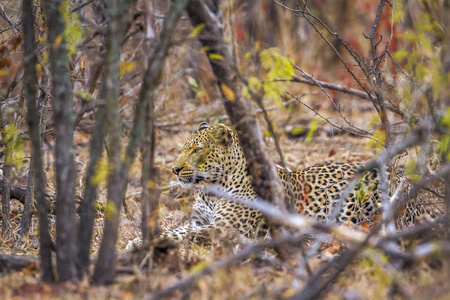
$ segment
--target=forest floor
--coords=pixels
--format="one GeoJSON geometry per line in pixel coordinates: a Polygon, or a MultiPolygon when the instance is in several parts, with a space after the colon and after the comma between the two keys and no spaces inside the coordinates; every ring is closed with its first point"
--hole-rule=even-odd
{"type": "MultiPolygon", "coordinates": [[[[137,264],[129,265],[126,272],[119,274],[114,284],[106,287],[91,286],[87,279],[76,283],[46,284],[39,283],[39,275],[36,265],[21,271],[12,271],[0,277],[0,299],[139,299],[156,290],[161,289],[227,255],[237,249],[223,249],[219,246],[211,250],[200,247],[193,247],[188,257],[175,254],[170,257],[173,261],[163,264],[156,263],[149,269],[142,269],[137,264]]],[[[437,299],[450,299],[449,262],[441,258],[424,260],[406,268],[401,268],[390,262],[390,258],[378,250],[365,248],[353,261],[339,277],[336,283],[325,296],[330,299],[378,299],[382,298],[437,299]]],[[[303,287],[309,274],[300,274],[300,254],[292,253],[289,259],[282,264],[277,263],[272,252],[268,251],[197,280],[194,288],[188,291],[191,299],[260,299],[287,298],[303,287]]],[[[280,142],[286,164],[292,170],[301,169],[321,162],[342,161],[368,161],[383,149],[368,147],[368,140],[335,130],[331,131],[330,127],[320,123],[314,138],[309,142],[305,142],[304,134],[300,137],[292,137],[292,131],[298,135],[300,126],[305,126],[306,133],[314,114],[296,103],[288,109],[280,108],[271,111],[270,115],[280,134],[280,142]]],[[[190,137],[198,124],[194,121],[203,115],[198,111],[182,118],[186,125],[162,126],[157,130],[156,164],[160,169],[162,186],[168,187],[161,195],[160,218],[162,232],[187,223],[187,215],[181,208],[180,202],[188,196],[189,192],[176,185],[176,178],[171,172],[171,164],[176,158],[185,140],[190,137]]],[[[126,211],[122,209],[122,214],[117,251],[120,257],[133,256],[124,249],[129,243],[140,236],[140,162],[138,158],[131,172],[132,178],[127,192],[126,211]]],[[[37,225],[35,217],[29,237],[20,243],[16,236],[0,241],[0,254],[22,254],[38,256],[37,225]]],[[[343,111],[355,126],[370,130],[370,121],[376,118],[369,103],[354,101],[346,104],[343,111]]],[[[78,171],[78,199],[82,197],[83,176],[88,160],[90,135],[84,131],[77,131],[75,136],[76,150],[76,164],[78,171]]],[[[94,228],[92,253],[95,260],[101,241],[103,218],[100,212],[94,228]]],[[[50,166],[52,161],[51,141],[47,141],[49,148],[45,154],[47,168],[48,194],[54,193],[54,174],[50,166]]],[[[313,273],[330,260],[322,252],[308,262],[313,273]]],[[[317,107],[325,116],[342,123],[336,112],[332,112],[327,105],[317,107]]],[[[13,225],[17,233],[21,207],[15,202],[13,225]]],[[[98,202],[106,202],[106,188],[101,186],[98,202]]],[[[16,174],[24,173],[21,179],[18,175],[15,184],[24,184],[25,170],[16,170],[16,174]]],[[[407,163],[408,159],[415,159],[418,155],[412,150],[400,165],[407,163]]],[[[305,103],[315,105],[313,97],[304,98],[305,103]]],[[[404,129],[399,125],[396,135],[399,139],[404,129]]],[[[172,296],[176,298],[183,296],[183,292],[176,292],[172,296]]],[[[218,115],[223,115],[220,105],[216,105],[218,115]]],[[[205,119],[213,123],[217,118],[205,119]]],[[[268,138],[269,146],[274,143],[268,138]]]]}

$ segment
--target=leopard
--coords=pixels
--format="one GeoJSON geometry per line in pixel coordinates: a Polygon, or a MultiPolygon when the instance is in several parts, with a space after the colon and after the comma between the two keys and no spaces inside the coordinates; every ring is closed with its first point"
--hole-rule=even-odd
{"type": "MultiPolygon", "coordinates": [[[[255,201],[258,197],[252,186],[252,177],[248,169],[248,165],[236,131],[221,123],[211,126],[205,121],[198,125],[196,133],[186,141],[178,158],[173,162],[172,171],[184,187],[197,186],[199,191],[195,199],[189,224],[163,233],[161,238],[179,242],[184,241],[187,237],[236,232],[243,236],[252,238],[258,235],[258,231],[263,223],[262,212],[241,203],[248,201],[255,201]],[[242,201],[237,202],[212,192],[207,188],[210,184],[242,201]]],[[[341,194],[347,185],[355,178],[363,164],[354,162],[328,162],[314,165],[298,171],[293,171],[277,166],[278,172],[286,192],[287,203],[291,203],[298,213],[318,219],[328,219],[332,211],[336,222],[358,225],[364,222],[371,222],[379,212],[381,206],[380,177],[377,168],[364,173],[345,199],[341,199],[341,194]]],[[[387,178],[391,178],[388,171],[387,178]]]]}

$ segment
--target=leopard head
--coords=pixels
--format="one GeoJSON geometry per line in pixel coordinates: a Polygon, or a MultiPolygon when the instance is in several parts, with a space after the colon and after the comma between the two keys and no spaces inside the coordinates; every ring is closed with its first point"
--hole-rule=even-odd
{"type": "Polygon", "coordinates": [[[209,126],[205,121],[199,125],[196,133],[185,143],[179,156],[172,165],[173,174],[177,175],[182,184],[197,183],[202,182],[217,184],[226,186],[230,179],[234,176],[236,172],[243,172],[242,167],[245,171],[245,159],[236,134],[232,129],[222,124],[218,124],[214,126],[209,126]]]}

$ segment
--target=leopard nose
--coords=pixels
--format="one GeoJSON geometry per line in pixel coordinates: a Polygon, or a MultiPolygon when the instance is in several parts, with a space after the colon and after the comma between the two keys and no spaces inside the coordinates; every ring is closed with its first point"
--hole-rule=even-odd
{"type": "Polygon", "coordinates": [[[175,175],[176,175],[180,174],[178,173],[183,169],[178,167],[173,167],[172,170],[175,175]]]}

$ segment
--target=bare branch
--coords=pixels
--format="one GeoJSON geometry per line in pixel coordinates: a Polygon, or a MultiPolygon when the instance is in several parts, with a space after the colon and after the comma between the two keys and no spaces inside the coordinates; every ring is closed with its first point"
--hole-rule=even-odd
{"type": "MultiPolygon", "coordinates": [[[[382,127],[386,134],[386,143],[388,146],[391,142],[390,131],[390,125],[385,106],[384,96],[384,92],[382,89],[382,83],[381,74],[379,66],[387,52],[390,40],[390,38],[387,43],[384,50],[379,57],[377,53],[377,48],[381,40],[377,42],[376,39],[377,35],[380,35],[377,32],[382,12],[384,7],[386,3],[386,0],[380,0],[375,20],[370,32],[369,38],[371,45],[371,52],[373,63],[373,67],[372,65],[370,71],[367,75],[370,83],[370,79],[371,75],[375,82],[374,89],[375,87],[375,93],[377,96],[377,101],[374,101],[374,106],[378,113],[381,119],[382,127]]],[[[391,25],[393,28],[393,23],[391,25]]]]}
{"type": "Polygon", "coordinates": [[[4,18],[6,22],[10,25],[10,28],[7,29],[12,29],[15,35],[16,35],[20,34],[19,30],[16,28],[17,24],[13,24],[13,23],[9,17],[6,13],[2,4],[0,4],[0,16],[4,18]]]}
{"type": "Polygon", "coordinates": [[[76,7],[75,4],[70,10],[71,13],[77,12],[79,10],[83,8],[91,3],[95,1],[96,0],[86,0],[85,2],[79,1],[83,3],[79,3],[76,7]]]}
{"type": "Polygon", "coordinates": [[[336,103],[328,93],[321,85],[321,84],[314,79],[314,77],[308,74],[301,69],[294,65],[295,68],[301,72],[302,76],[303,76],[313,81],[320,87],[322,91],[332,103],[334,107],[344,121],[352,128],[358,131],[360,131],[370,136],[373,135],[365,130],[358,128],[351,123],[350,122],[342,113],[339,106],[336,103]]]}
{"type": "Polygon", "coordinates": [[[35,186],[34,191],[34,197],[37,204],[39,220],[40,258],[40,264],[42,281],[50,282],[54,280],[51,249],[53,243],[49,232],[48,205],[45,195],[45,177],[44,173],[40,132],[39,131],[39,118],[37,110],[36,100],[38,95],[38,83],[36,71],[37,59],[35,49],[34,21],[33,12],[33,0],[23,0],[23,21],[24,43],[24,57],[28,59],[24,63],[25,68],[24,77],[25,75],[26,95],[28,113],[27,115],[32,145],[31,148],[33,181],[35,186]]]}
{"type": "Polygon", "coordinates": [[[294,99],[296,99],[298,102],[312,111],[318,116],[334,128],[347,132],[351,134],[358,135],[367,138],[372,138],[373,140],[372,134],[369,133],[365,131],[360,130],[359,128],[355,128],[357,131],[350,130],[341,125],[342,126],[339,126],[333,123],[326,117],[320,114],[317,110],[298,99],[299,98],[286,91],[286,93],[294,99]]]}
{"type": "Polygon", "coordinates": [[[364,73],[367,77],[366,67],[368,66],[362,65],[363,61],[345,42],[337,33],[333,31],[324,23],[318,18],[309,12],[309,11],[305,4],[305,9],[292,9],[288,7],[284,4],[276,0],[276,3],[282,7],[292,12],[297,15],[298,14],[304,17],[305,20],[313,27],[316,32],[330,47],[337,56],[344,66],[347,71],[363,90],[366,92],[372,102],[371,94],[364,84],[360,81],[356,75],[350,68],[347,63],[336,48],[323,34],[319,29],[308,17],[308,16],[320,23],[322,27],[324,27],[326,31],[337,38],[344,46],[349,53],[354,59],[360,68],[364,73]]]}
{"type": "MultiPolygon", "coordinates": [[[[197,126],[200,122],[205,121],[205,117],[187,121],[181,120],[174,122],[160,122],[155,124],[156,129],[157,128],[165,128],[175,126],[187,125],[192,124],[197,124],[197,126]]],[[[281,103],[282,106],[287,106],[295,102],[299,101],[298,97],[281,103]]],[[[220,120],[228,120],[230,116],[226,115],[220,115],[213,118],[220,120]]],[[[279,109],[279,106],[275,105],[265,108],[266,111],[271,111],[279,109]]],[[[259,114],[264,112],[259,108],[258,108],[253,111],[254,115],[259,114]]]]}
{"type": "Polygon", "coordinates": [[[254,254],[258,253],[267,248],[274,248],[283,244],[297,244],[304,238],[304,234],[297,234],[293,236],[289,234],[278,238],[274,240],[250,245],[241,250],[234,255],[225,257],[212,264],[198,272],[191,274],[169,286],[161,290],[145,296],[144,299],[160,299],[166,297],[170,297],[172,293],[178,290],[188,290],[195,282],[195,281],[207,275],[229,266],[236,262],[243,260],[254,254]]]}
{"type": "MultiPolygon", "coordinates": [[[[371,97],[364,91],[352,88],[342,85],[328,82],[315,79],[313,80],[308,76],[313,76],[306,73],[304,74],[310,75],[303,78],[296,76],[290,79],[282,78],[273,79],[276,81],[282,81],[297,82],[307,84],[314,86],[320,86],[328,89],[337,91],[356,96],[363,99],[370,100],[372,99],[377,100],[376,95],[371,95],[371,97]]],[[[386,104],[386,108],[398,115],[402,118],[404,117],[404,113],[401,109],[390,104],[386,104]]]]}
{"type": "Polygon", "coordinates": [[[0,272],[3,273],[7,273],[7,272],[12,270],[19,271],[25,268],[29,267],[33,264],[37,265],[39,263],[39,259],[37,257],[25,255],[14,255],[0,254],[0,272]]]}

